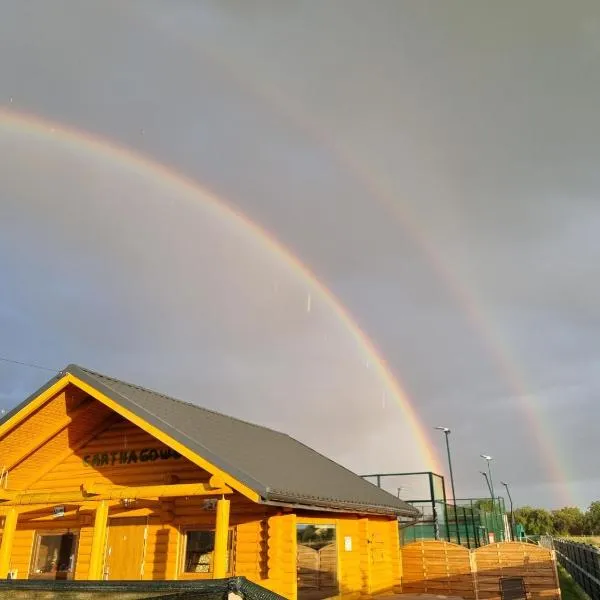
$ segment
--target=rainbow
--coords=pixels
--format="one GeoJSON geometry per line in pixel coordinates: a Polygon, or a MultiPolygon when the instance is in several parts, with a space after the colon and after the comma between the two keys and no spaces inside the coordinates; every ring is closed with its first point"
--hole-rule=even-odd
{"type": "Polygon", "coordinates": [[[520,407],[536,443],[539,457],[552,483],[558,486],[558,491],[565,505],[576,504],[567,482],[568,467],[561,458],[550,434],[552,428],[546,417],[543,405],[532,390],[536,386],[528,383],[526,375],[516,360],[499,327],[494,326],[493,320],[486,312],[484,304],[457,273],[455,268],[450,266],[442,254],[423,233],[423,228],[406,209],[400,207],[379,176],[372,173],[340,142],[306,117],[301,106],[282,90],[257,79],[256,69],[244,69],[225,54],[201,43],[202,38],[183,38],[180,31],[170,31],[164,23],[159,23],[150,14],[146,14],[147,20],[164,33],[168,33],[194,51],[200,51],[238,84],[243,92],[250,93],[268,106],[304,134],[309,136],[328,152],[341,168],[358,183],[371,198],[381,204],[401,227],[424,257],[482,342],[499,375],[506,384],[512,396],[518,399],[520,407]]]}
{"type": "Polygon", "coordinates": [[[439,460],[410,400],[408,395],[396,379],[379,351],[341,303],[323,283],[295,256],[271,234],[233,208],[223,199],[213,194],[203,186],[170,167],[98,135],[30,114],[0,108],[0,131],[10,131],[39,138],[55,140],[59,143],[86,153],[94,158],[108,159],[135,174],[154,177],[162,184],[177,190],[185,196],[190,196],[202,202],[224,221],[242,228],[269,251],[281,257],[290,268],[315,289],[321,298],[330,308],[362,349],[376,372],[400,406],[417,441],[426,469],[442,472],[439,460]]]}

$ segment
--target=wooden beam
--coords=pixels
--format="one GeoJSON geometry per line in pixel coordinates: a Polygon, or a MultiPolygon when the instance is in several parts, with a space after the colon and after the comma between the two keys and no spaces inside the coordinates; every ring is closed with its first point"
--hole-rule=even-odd
{"type": "Polygon", "coordinates": [[[107,529],[109,509],[108,505],[105,501],[101,501],[97,507],[95,517],[90,558],[90,562],[88,574],[88,580],[103,580],[104,557],[107,529]]]}
{"type": "Polygon", "coordinates": [[[112,486],[96,483],[84,484],[83,489],[84,493],[90,495],[96,495],[105,499],[132,499],[155,498],[163,498],[193,496],[213,496],[233,493],[232,489],[226,486],[219,488],[213,488],[210,484],[202,483],[195,483],[164,485],[140,486],[112,486]]]}
{"type": "Polygon", "coordinates": [[[209,485],[204,483],[126,487],[115,487],[92,483],[82,485],[80,491],[68,491],[64,492],[42,491],[29,492],[10,490],[4,490],[12,495],[10,499],[4,502],[0,506],[31,505],[40,504],[44,505],[62,503],[89,501],[97,502],[111,500],[167,498],[174,497],[220,496],[233,493],[232,489],[228,487],[220,488],[213,488],[209,485]]]}
{"type": "MultiPolygon", "coordinates": [[[[49,504],[36,504],[19,507],[19,522],[56,521],[64,517],[56,517],[53,513],[53,508],[60,504],[65,508],[65,519],[76,515],[80,518],[93,516],[98,506],[98,501],[91,500],[78,501],[76,502],[69,502],[49,504]]],[[[163,509],[162,505],[165,500],[151,499],[139,499],[132,508],[125,508],[121,500],[107,500],[106,503],[109,507],[111,517],[116,516],[147,516],[145,515],[134,515],[136,511],[146,510],[154,514],[158,515],[163,509]]],[[[12,505],[0,504],[0,519],[9,513],[16,505],[12,505]]]]}

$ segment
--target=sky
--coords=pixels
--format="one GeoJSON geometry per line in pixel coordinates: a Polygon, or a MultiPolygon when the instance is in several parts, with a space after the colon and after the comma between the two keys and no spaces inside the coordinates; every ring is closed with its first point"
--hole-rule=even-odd
{"type": "MultiPolygon", "coordinates": [[[[598,160],[600,152],[600,7],[596,2],[535,0],[524,3],[331,0],[327,3],[235,0],[101,2],[4,2],[0,38],[0,356],[57,370],[73,362],[236,416],[283,430],[359,473],[447,470],[443,436],[434,427],[449,426],[457,496],[486,496],[482,453],[493,455],[493,483],[508,482],[516,505],[585,506],[600,497],[597,422],[600,415],[600,325],[598,160]]],[[[53,375],[45,370],[0,363],[0,407],[9,409],[53,375]]],[[[412,483],[403,497],[420,493],[412,483]]]]}

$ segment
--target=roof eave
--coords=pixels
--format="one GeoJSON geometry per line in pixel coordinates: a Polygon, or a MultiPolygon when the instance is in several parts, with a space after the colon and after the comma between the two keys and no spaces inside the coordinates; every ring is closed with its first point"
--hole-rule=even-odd
{"type": "Polygon", "coordinates": [[[343,513],[354,513],[398,517],[416,517],[421,514],[417,509],[413,509],[379,505],[372,505],[356,502],[333,500],[320,498],[302,499],[290,494],[286,494],[278,492],[269,492],[264,500],[264,504],[276,506],[282,506],[300,509],[316,511],[323,511],[343,513]]]}
{"type": "Polygon", "coordinates": [[[225,463],[217,456],[204,447],[199,453],[195,448],[199,443],[160,419],[140,405],[132,401],[86,372],[81,366],[71,364],[62,371],[61,375],[70,374],[109,398],[137,416],[187,447],[193,452],[200,454],[203,458],[245,485],[263,499],[268,494],[268,488],[230,465],[225,463]]]}
{"type": "Polygon", "coordinates": [[[4,414],[0,419],[0,428],[30,404],[60,381],[65,376],[65,372],[60,371],[24,400],[4,414]]]}

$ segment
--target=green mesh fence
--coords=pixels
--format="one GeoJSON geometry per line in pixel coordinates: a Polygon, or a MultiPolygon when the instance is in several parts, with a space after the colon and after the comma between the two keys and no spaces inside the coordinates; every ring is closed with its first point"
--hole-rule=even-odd
{"type": "Polygon", "coordinates": [[[457,499],[455,503],[447,499],[444,477],[431,472],[416,472],[414,473],[399,473],[375,474],[362,476],[368,481],[403,499],[421,511],[421,517],[417,523],[408,525],[401,523],[401,541],[402,545],[419,540],[444,540],[463,545],[469,548],[475,548],[489,543],[493,539],[496,543],[510,538],[510,532],[503,497],[493,498],[477,498],[457,499]]]}
{"type": "Polygon", "coordinates": [[[14,600],[141,600],[145,599],[162,600],[226,600],[232,592],[243,600],[286,600],[281,596],[241,577],[227,579],[188,581],[109,582],[9,580],[0,581],[0,598],[14,600]]]}

